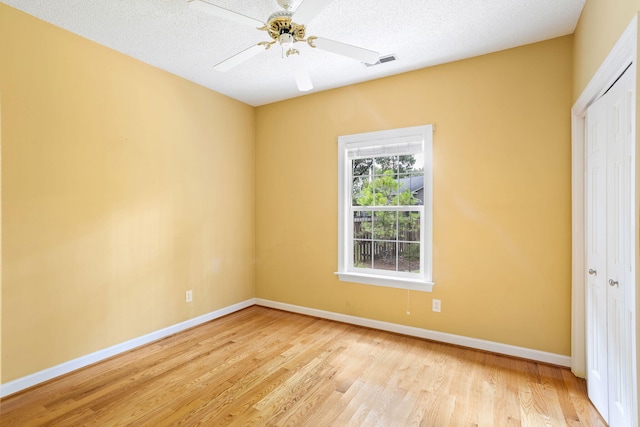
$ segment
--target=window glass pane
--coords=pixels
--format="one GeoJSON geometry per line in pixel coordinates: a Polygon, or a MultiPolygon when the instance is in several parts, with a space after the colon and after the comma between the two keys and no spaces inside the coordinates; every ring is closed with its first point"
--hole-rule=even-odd
{"type": "Polygon", "coordinates": [[[381,175],[390,172],[394,174],[398,174],[398,156],[391,156],[387,157],[376,157],[374,160],[374,171],[376,175],[381,175]]]}
{"type": "Polygon", "coordinates": [[[372,240],[372,212],[355,211],[354,214],[353,221],[354,231],[353,229],[355,239],[363,239],[372,240]]]}
{"type": "Polygon", "coordinates": [[[368,199],[365,194],[365,187],[368,186],[369,181],[369,177],[357,177],[353,179],[352,186],[352,206],[363,206],[363,203],[366,203],[368,199]]]}
{"type": "Polygon", "coordinates": [[[362,159],[354,159],[352,162],[352,177],[364,176],[368,176],[373,175],[373,166],[374,158],[364,158],[362,159]]]}
{"type": "Polygon", "coordinates": [[[399,185],[398,193],[399,193],[398,202],[400,205],[407,206],[424,205],[424,177],[422,172],[413,172],[411,173],[401,174],[398,179],[399,185]]]}
{"type": "Polygon", "coordinates": [[[375,269],[396,271],[396,250],[397,244],[394,242],[384,242],[374,241],[373,268],[375,269]]]}
{"type": "Polygon", "coordinates": [[[353,261],[354,267],[361,268],[372,268],[372,241],[354,240],[353,261]]]}
{"type": "Polygon", "coordinates": [[[369,191],[372,195],[371,199],[366,199],[371,201],[371,205],[378,206],[384,206],[397,205],[398,201],[398,192],[399,184],[396,175],[389,171],[383,175],[375,176],[375,180],[368,186],[371,187],[369,191]]]}
{"type": "Polygon", "coordinates": [[[398,258],[398,271],[417,273],[420,273],[420,243],[399,243],[398,258]]]}
{"type": "Polygon", "coordinates": [[[373,225],[373,238],[376,240],[389,240],[396,241],[398,236],[397,231],[397,212],[393,211],[380,211],[378,212],[374,212],[373,225]]]}
{"type": "Polygon", "coordinates": [[[399,240],[403,241],[416,242],[420,242],[420,212],[398,212],[398,218],[399,240]]]}
{"type": "Polygon", "coordinates": [[[403,156],[400,156],[400,168],[399,172],[401,173],[415,171],[423,171],[424,167],[424,153],[420,153],[416,154],[403,156]]]}

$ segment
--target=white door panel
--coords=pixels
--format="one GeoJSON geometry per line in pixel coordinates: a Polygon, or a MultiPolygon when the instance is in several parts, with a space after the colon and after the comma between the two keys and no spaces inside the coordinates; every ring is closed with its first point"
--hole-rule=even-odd
{"type": "Polygon", "coordinates": [[[634,253],[628,242],[633,232],[631,202],[631,164],[628,158],[633,150],[633,139],[632,114],[634,109],[632,104],[633,74],[626,72],[609,92],[611,106],[609,111],[612,130],[607,146],[607,277],[608,284],[607,295],[608,306],[609,377],[609,423],[611,427],[632,426],[632,419],[635,358],[631,343],[635,342],[633,332],[634,306],[627,297],[631,293],[635,294],[635,279],[630,270],[634,253]]]}
{"type": "Polygon", "coordinates": [[[634,237],[636,232],[633,219],[635,186],[634,179],[635,68],[630,68],[608,92],[590,106],[587,112],[586,209],[587,288],[587,380],[589,397],[611,427],[637,426],[635,346],[635,275],[634,268],[635,256],[634,237]]]}
{"type": "Polygon", "coordinates": [[[606,103],[601,99],[590,107],[587,113],[587,159],[586,230],[587,264],[588,270],[586,278],[587,288],[587,358],[588,395],[605,420],[608,419],[608,349],[607,319],[606,250],[606,142],[607,128],[606,103]]]}

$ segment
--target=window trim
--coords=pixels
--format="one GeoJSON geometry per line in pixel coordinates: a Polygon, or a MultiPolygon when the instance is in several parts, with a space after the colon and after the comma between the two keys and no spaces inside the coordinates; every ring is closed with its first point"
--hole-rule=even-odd
{"type": "Polygon", "coordinates": [[[433,224],[433,211],[432,200],[433,188],[432,165],[432,147],[433,125],[428,125],[418,126],[347,135],[338,137],[338,270],[335,274],[343,281],[421,291],[431,292],[434,284],[432,280],[433,224]],[[351,200],[351,163],[347,158],[346,152],[350,149],[360,147],[381,146],[395,144],[399,141],[415,140],[417,135],[422,141],[424,149],[424,189],[423,212],[421,223],[422,274],[418,276],[404,277],[396,272],[385,274],[372,274],[370,269],[364,272],[351,266],[350,258],[352,251],[348,248],[353,245],[353,232],[350,228],[351,200]]]}

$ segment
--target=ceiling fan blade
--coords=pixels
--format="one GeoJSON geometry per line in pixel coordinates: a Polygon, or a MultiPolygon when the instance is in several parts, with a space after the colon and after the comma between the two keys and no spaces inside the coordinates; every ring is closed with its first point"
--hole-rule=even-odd
{"type": "Polygon", "coordinates": [[[313,47],[315,47],[337,54],[352,58],[368,64],[375,64],[379,59],[379,53],[374,51],[324,38],[318,37],[312,40],[309,44],[313,47]]]}
{"type": "Polygon", "coordinates": [[[209,3],[202,0],[189,0],[189,6],[193,9],[206,13],[210,15],[222,18],[241,24],[257,28],[264,26],[264,23],[258,20],[209,3]]]}
{"type": "Polygon", "coordinates": [[[291,66],[298,89],[302,92],[306,92],[314,88],[310,78],[308,71],[305,64],[299,54],[293,54],[287,58],[290,62],[291,66]]]}
{"type": "Polygon", "coordinates": [[[215,65],[214,70],[223,72],[227,71],[257,55],[265,50],[264,46],[257,44],[259,45],[254,45],[215,65]]]}
{"type": "Polygon", "coordinates": [[[310,21],[323,9],[330,3],[334,0],[303,0],[302,4],[297,8],[292,17],[292,20],[297,23],[301,23],[306,24],[310,21]]]}

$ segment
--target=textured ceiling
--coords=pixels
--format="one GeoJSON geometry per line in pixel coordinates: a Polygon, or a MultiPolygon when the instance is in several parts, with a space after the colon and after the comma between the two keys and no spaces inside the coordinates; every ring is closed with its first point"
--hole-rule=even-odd
{"type": "MultiPolygon", "coordinates": [[[[357,61],[307,46],[301,43],[296,44],[308,69],[314,88],[311,93],[536,42],[573,33],[586,0],[334,0],[309,22],[305,22],[308,35],[315,35],[377,51],[380,55],[397,54],[398,61],[368,67],[357,61]]],[[[0,0],[4,3],[105,46],[251,105],[257,106],[301,95],[279,47],[275,46],[228,72],[214,71],[213,65],[259,42],[269,40],[266,33],[197,11],[188,6],[187,0],[0,0]]],[[[270,14],[281,9],[274,0],[206,0],[211,3],[265,22],[270,14]]],[[[293,11],[300,4],[301,0],[293,0],[293,11]]]]}

